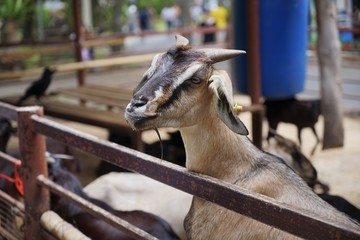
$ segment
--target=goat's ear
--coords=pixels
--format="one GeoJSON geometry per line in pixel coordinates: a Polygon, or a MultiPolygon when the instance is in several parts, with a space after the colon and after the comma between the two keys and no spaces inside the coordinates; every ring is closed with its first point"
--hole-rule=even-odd
{"type": "Polygon", "coordinates": [[[238,134],[243,135],[248,135],[249,133],[246,127],[243,123],[238,117],[234,111],[231,101],[232,98],[226,86],[227,77],[222,74],[213,74],[209,80],[209,88],[213,91],[216,96],[216,110],[219,117],[232,131],[238,134]]]}

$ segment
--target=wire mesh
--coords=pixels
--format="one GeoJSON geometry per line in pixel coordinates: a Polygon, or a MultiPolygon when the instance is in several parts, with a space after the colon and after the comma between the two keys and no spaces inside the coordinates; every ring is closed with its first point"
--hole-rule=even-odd
{"type": "Polygon", "coordinates": [[[0,240],[15,240],[24,239],[24,208],[22,203],[14,199],[5,193],[1,191],[0,198],[0,240]]]}

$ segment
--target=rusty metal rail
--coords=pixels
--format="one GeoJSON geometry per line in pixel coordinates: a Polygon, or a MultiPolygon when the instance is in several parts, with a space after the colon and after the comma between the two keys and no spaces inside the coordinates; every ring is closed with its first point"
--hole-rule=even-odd
{"type": "Polygon", "coordinates": [[[61,186],[55,183],[44,176],[40,174],[37,178],[37,182],[41,185],[48,188],[52,192],[74,203],[78,206],[87,211],[93,215],[100,218],[114,227],[122,230],[130,236],[136,239],[153,240],[158,239],[151,235],[135,226],[120,218],[113,215],[107,211],[95,205],[90,202],[67,190],[61,186]]]}
{"type": "Polygon", "coordinates": [[[0,116],[1,116],[10,120],[17,120],[17,116],[16,107],[12,105],[2,102],[0,102],[0,116]]]}
{"type": "Polygon", "coordinates": [[[187,171],[186,169],[150,156],[125,147],[102,140],[90,135],[72,129],[47,119],[33,114],[32,119],[33,130],[64,143],[75,147],[101,157],[106,160],[116,165],[139,173],[194,195],[215,203],[249,217],[298,236],[308,239],[359,239],[360,235],[359,229],[350,229],[343,227],[341,222],[336,222],[329,219],[320,218],[310,212],[298,209],[272,199],[239,187],[235,187],[230,184],[211,177],[187,171]]]}
{"type": "MultiPolygon", "coordinates": [[[[38,236],[39,224],[39,218],[43,212],[49,209],[48,203],[49,199],[48,187],[61,196],[84,205],[82,206],[97,216],[104,215],[85,202],[60,189],[50,181],[46,179],[47,170],[43,168],[45,151],[43,135],[56,139],[61,142],[98,156],[113,164],[139,173],[219,205],[269,225],[306,239],[360,239],[360,230],[344,227],[341,222],[333,220],[321,218],[310,212],[293,207],[270,198],[230,184],[211,177],[188,171],[184,168],[128,148],[100,139],[88,134],[75,130],[43,117],[41,108],[37,107],[17,108],[18,117],[20,145],[23,158],[23,177],[26,181],[25,186],[25,208],[27,213],[26,224],[26,236],[38,236]]],[[[5,111],[0,105],[0,115],[3,111],[8,115],[14,116],[9,109],[5,111]]],[[[111,221],[112,217],[105,214],[106,221],[111,221]]],[[[144,239],[141,235],[136,238],[144,239]]]]}

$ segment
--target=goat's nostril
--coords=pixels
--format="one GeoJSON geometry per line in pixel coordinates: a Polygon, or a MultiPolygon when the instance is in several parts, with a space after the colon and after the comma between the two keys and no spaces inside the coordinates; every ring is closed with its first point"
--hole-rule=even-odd
{"type": "Polygon", "coordinates": [[[134,111],[137,108],[139,108],[147,104],[148,103],[148,99],[143,97],[139,97],[139,98],[135,100],[131,100],[133,101],[127,106],[126,111],[130,113],[134,111]]]}
{"type": "Polygon", "coordinates": [[[148,98],[143,96],[142,94],[141,97],[140,95],[137,99],[136,97],[132,103],[132,107],[141,107],[145,105],[147,102],[148,104],[149,99],[148,98]]]}
{"type": "Polygon", "coordinates": [[[135,101],[134,101],[132,105],[134,107],[140,107],[145,105],[148,101],[144,99],[139,100],[135,101]]]}

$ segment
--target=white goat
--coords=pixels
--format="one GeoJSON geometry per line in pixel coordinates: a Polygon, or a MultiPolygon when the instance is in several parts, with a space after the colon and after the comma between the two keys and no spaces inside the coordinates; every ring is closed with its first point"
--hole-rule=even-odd
{"type": "MultiPolygon", "coordinates": [[[[244,52],[237,50],[201,49],[195,50],[188,46],[188,39],[178,35],[176,46],[163,54],[159,54],[155,56],[149,69],[144,75],[125,111],[125,118],[134,129],[141,130],[165,127],[172,127],[179,128],[184,141],[186,152],[186,166],[189,170],[212,176],[291,205],[308,210],[319,216],[340,220],[350,228],[359,230],[359,226],[354,223],[345,215],[337,211],[318,197],[299,176],[294,173],[283,161],[256,148],[246,136],[248,132],[245,126],[236,115],[232,106],[232,96],[231,81],[225,71],[216,71],[212,68],[214,63],[232,58],[244,52]]],[[[288,239],[297,238],[292,235],[226,209],[210,202],[194,197],[191,208],[185,220],[184,225],[189,239],[288,239]]]]}
{"type": "Polygon", "coordinates": [[[161,217],[169,223],[180,239],[186,239],[186,236],[183,224],[184,219],[191,205],[192,196],[191,195],[145,176],[136,173],[118,172],[112,172],[98,178],[85,187],[84,191],[91,197],[104,201],[115,209],[127,210],[129,211],[136,210],[140,210],[154,214],[161,217]]]}

